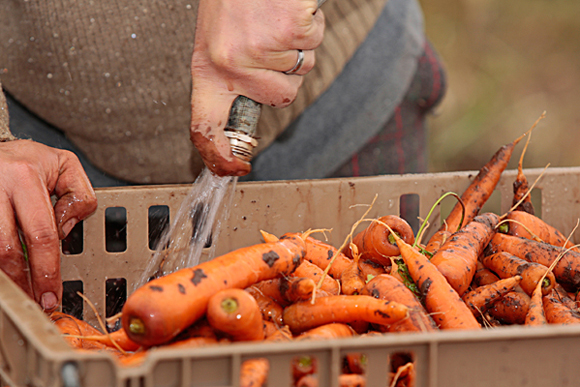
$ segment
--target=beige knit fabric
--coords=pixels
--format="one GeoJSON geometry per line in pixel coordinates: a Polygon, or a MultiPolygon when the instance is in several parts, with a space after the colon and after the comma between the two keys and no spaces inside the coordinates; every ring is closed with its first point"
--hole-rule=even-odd
{"type": "Polygon", "coordinates": [[[0,81],[0,142],[10,141],[16,139],[12,134],[9,129],[9,116],[6,101],[4,94],[2,90],[2,85],[0,81]]]}
{"type": "MultiPolygon", "coordinates": [[[[0,76],[6,90],[29,109],[64,132],[82,150],[95,165],[113,176],[138,183],[180,183],[193,181],[203,164],[189,140],[189,107],[191,84],[189,68],[194,39],[197,0],[173,0],[166,2],[151,0],[5,0],[0,6],[0,76]]],[[[258,151],[269,144],[314,100],[328,87],[366,36],[378,17],[387,0],[331,0],[323,6],[327,26],[324,41],[317,51],[317,66],[307,76],[296,100],[290,107],[283,109],[264,107],[258,130],[259,142],[258,151]]]]}

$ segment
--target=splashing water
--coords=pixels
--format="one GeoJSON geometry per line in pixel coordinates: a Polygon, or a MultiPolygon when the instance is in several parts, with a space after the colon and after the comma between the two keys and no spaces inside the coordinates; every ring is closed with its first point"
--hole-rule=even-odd
{"type": "Polygon", "coordinates": [[[211,244],[209,255],[213,257],[214,252],[221,225],[220,219],[227,217],[238,177],[220,177],[214,174],[205,167],[193,184],[191,189],[170,225],[163,233],[157,245],[156,250],[138,282],[134,285],[135,289],[143,285],[152,278],[157,278],[186,267],[191,267],[199,263],[200,257],[204,248],[207,244],[211,244]],[[220,218],[215,218],[220,212],[220,218]]]}

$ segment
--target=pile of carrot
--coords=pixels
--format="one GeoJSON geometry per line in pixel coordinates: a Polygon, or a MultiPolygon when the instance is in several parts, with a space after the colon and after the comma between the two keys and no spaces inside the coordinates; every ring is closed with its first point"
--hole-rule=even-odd
{"type": "MultiPolygon", "coordinates": [[[[442,225],[428,240],[422,241],[423,235],[415,235],[407,222],[398,216],[388,215],[374,219],[361,231],[348,237],[344,245],[338,248],[313,237],[313,232],[289,233],[279,237],[262,232],[264,242],[237,250],[190,268],[180,270],[149,282],[129,296],[122,311],[121,328],[114,333],[104,333],[73,317],[56,312],[50,316],[72,347],[82,350],[106,350],[113,354],[122,366],[139,366],[152,349],[220,345],[243,341],[298,341],[462,329],[474,330],[512,324],[530,325],[579,323],[580,251],[560,232],[536,216],[530,198],[529,186],[520,164],[514,187],[514,208],[505,214],[481,213],[481,209],[496,187],[520,138],[501,148],[479,172],[442,225]]],[[[415,386],[415,364],[412,357],[397,353],[390,361],[391,376],[385,386],[415,386]]],[[[340,377],[340,386],[365,386],[366,355],[354,352],[345,357],[340,377]]],[[[317,386],[317,360],[303,355],[291,364],[294,387],[317,386]]],[[[268,378],[268,360],[260,358],[244,361],[240,378],[241,386],[262,386],[268,378]]]]}

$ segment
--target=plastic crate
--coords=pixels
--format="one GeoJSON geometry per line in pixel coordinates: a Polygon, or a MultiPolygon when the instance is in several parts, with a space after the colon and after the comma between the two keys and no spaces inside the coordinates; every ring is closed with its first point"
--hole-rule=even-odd
{"type": "MultiPolygon", "coordinates": [[[[415,362],[418,386],[442,387],[485,386],[570,386],[580,384],[580,368],[576,364],[580,354],[580,326],[555,326],[535,328],[507,327],[468,332],[443,331],[427,334],[391,334],[380,337],[287,343],[236,344],[194,349],[154,350],[142,366],[127,369],[120,366],[106,353],[82,353],[71,349],[36,304],[0,272],[0,376],[4,384],[19,386],[87,386],[150,387],[237,386],[241,361],[255,357],[267,357],[270,362],[269,386],[290,386],[290,359],[302,355],[316,356],[320,367],[319,386],[336,386],[343,357],[349,352],[363,352],[368,358],[367,386],[387,386],[389,356],[394,353],[408,353],[415,362]]],[[[276,235],[313,228],[333,228],[329,241],[337,247],[376,196],[370,217],[399,213],[401,197],[418,199],[416,215],[424,218],[434,202],[446,191],[462,192],[477,172],[452,173],[256,183],[241,183],[237,185],[228,219],[221,222],[218,254],[261,241],[260,228],[276,235]]],[[[73,254],[62,254],[62,276],[66,284],[77,284],[97,306],[101,315],[106,313],[108,283],[129,285],[139,278],[140,272],[152,254],[150,247],[151,211],[165,205],[173,215],[192,186],[181,185],[98,189],[99,208],[82,226],[82,244],[72,249],[73,254]],[[126,238],[111,251],[107,251],[107,215],[112,209],[124,208],[127,227],[112,233],[126,238]]],[[[547,171],[537,185],[535,192],[536,208],[541,210],[541,217],[567,234],[575,227],[580,213],[580,168],[561,168],[547,171]]],[[[515,171],[506,171],[486,210],[503,213],[510,207],[515,171]]],[[[531,183],[543,170],[530,169],[525,172],[531,183]]],[[[86,320],[94,322],[96,317],[85,306],[83,315],[86,320]]],[[[432,228],[436,228],[440,216],[436,212],[432,228]]]]}

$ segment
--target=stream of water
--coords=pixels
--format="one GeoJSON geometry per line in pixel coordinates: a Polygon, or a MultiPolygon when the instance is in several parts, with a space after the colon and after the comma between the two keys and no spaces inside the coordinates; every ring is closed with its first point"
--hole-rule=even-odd
{"type": "Polygon", "coordinates": [[[204,167],[184,201],[159,240],[156,250],[139,280],[135,285],[135,289],[141,286],[151,279],[159,277],[186,267],[191,267],[198,264],[204,248],[209,248],[209,259],[213,258],[214,253],[221,227],[221,220],[227,217],[238,177],[219,177],[204,167]]]}

